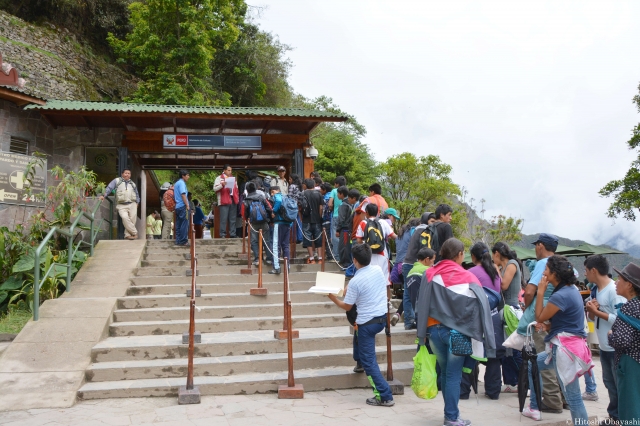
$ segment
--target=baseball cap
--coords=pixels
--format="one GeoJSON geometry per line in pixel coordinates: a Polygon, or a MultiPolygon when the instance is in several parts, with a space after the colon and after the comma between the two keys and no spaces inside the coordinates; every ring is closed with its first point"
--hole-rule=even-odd
{"type": "Polygon", "coordinates": [[[286,171],[286,168],[283,166],[278,166],[277,169],[277,171],[286,171]]]}
{"type": "Polygon", "coordinates": [[[534,244],[542,243],[548,246],[554,247],[554,249],[557,248],[558,244],[558,237],[552,234],[545,233],[541,233],[537,239],[532,244],[536,245],[534,244]]]}
{"type": "Polygon", "coordinates": [[[384,212],[385,214],[390,215],[394,217],[399,220],[401,219],[397,212],[397,210],[393,208],[387,208],[384,212]]]}
{"type": "Polygon", "coordinates": [[[170,182],[167,182],[163,183],[160,189],[163,190],[167,190],[169,189],[171,185],[170,182]]]}

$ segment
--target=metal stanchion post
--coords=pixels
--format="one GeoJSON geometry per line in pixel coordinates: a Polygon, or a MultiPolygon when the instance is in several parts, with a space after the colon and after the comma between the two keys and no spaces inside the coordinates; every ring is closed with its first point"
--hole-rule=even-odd
{"type": "Polygon", "coordinates": [[[268,288],[263,288],[262,277],[263,255],[263,231],[259,229],[259,236],[258,263],[259,261],[258,268],[258,288],[250,288],[250,295],[267,296],[268,292],[268,288]]]}
{"type": "Polygon", "coordinates": [[[238,256],[240,257],[242,255],[246,254],[246,242],[247,226],[247,222],[245,221],[243,221],[243,226],[242,241],[243,239],[242,254],[238,256]]]}
{"type": "Polygon", "coordinates": [[[279,340],[287,339],[290,334],[294,338],[299,338],[299,330],[291,330],[291,313],[289,310],[290,299],[289,296],[289,281],[288,276],[289,262],[289,258],[284,258],[283,266],[284,268],[284,281],[283,286],[284,308],[283,328],[280,330],[274,330],[274,337],[279,340]]]}
{"type": "Polygon", "coordinates": [[[287,332],[288,362],[288,380],[287,385],[280,385],[278,388],[278,399],[304,399],[304,389],[302,384],[295,385],[293,366],[293,357],[292,340],[293,336],[291,312],[292,312],[288,281],[288,259],[285,257],[284,262],[285,273],[284,278],[285,320],[286,324],[285,328],[287,332]]]}
{"type": "Polygon", "coordinates": [[[392,365],[391,333],[390,334],[391,327],[390,320],[389,303],[391,295],[391,287],[387,285],[387,319],[385,332],[386,336],[387,352],[387,381],[391,389],[393,395],[404,395],[404,385],[400,380],[394,379],[392,365]]]}
{"type": "Polygon", "coordinates": [[[190,233],[191,237],[190,242],[191,267],[192,271],[190,303],[190,319],[188,336],[183,335],[183,344],[186,336],[188,339],[188,359],[187,382],[185,387],[179,387],[178,400],[178,404],[196,404],[200,403],[200,392],[198,387],[194,385],[194,372],[193,361],[195,349],[196,333],[195,329],[196,285],[196,278],[197,262],[195,248],[195,228],[193,225],[193,213],[191,213],[190,220],[190,233]]]}

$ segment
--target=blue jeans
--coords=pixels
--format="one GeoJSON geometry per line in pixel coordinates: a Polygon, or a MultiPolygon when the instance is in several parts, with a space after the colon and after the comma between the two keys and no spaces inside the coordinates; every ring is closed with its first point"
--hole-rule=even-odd
{"type": "MultiPolygon", "coordinates": [[[[554,369],[558,377],[558,382],[566,400],[569,405],[573,423],[585,425],[588,424],[588,415],[581,395],[579,378],[577,378],[565,386],[557,372],[556,361],[556,352],[557,346],[554,345],[552,349],[552,361],[547,365],[545,362],[548,357],[547,351],[537,355],[537,363],[540,371],[554,369]]],[[[532,409],[538,410],[536,396],[532,378],[531,369],[529,369],[530,403],[532,409]]],[[[540,377],[541,390],[542,392],[542,377],[540,377]]]]}
{"type": "Polygon", "coordinates": [[[175,230],[174,228],[175,236],[175,244],[182,245],[188,243],[188,228],[189,220],[187,214],[186,206],[175,209],[176,217],[175,230]]]}
{"type": "Polygon", "coordinates": [[[333,252],[336,256],[339,256],[339,244],[340,238],[335,236],[336,232],[338,231],[337,226],[338,216],[332,216],[331,225],[330,235],[331,237],[331,244],[333,252]]]}
{"type": "Polygon", "coordinates": [[[378,324],[358,325],[357,338],[354,338],[354,345],[357,344],[359,361],[368,377],[369,381],[372,386],[375,397],[383,401],[393,400],[393,398],[390,387],[380,371],[377,361],[375,350],[375,336],[384,329],[385,323],[376,323],[378,324]]]}
{"type": "Polygon", "coordinates": [[[288,258],[291,262],[289,248],[290,250],[290,241],[289,243],[291,229],[290,225],[275,223],[273,227],[272,243],[273,261],[273,269],[280,269],[279,260],[280,254],[284,258],[288,258]]]}
{"type": "Polygon", "coordinates": [[[441,370],[440,378],[441,382],[441,387],[445,405],[444,408],[444,416],[446,420],[457,420],[459,416],[458,404],[460,396],[460,386],[461,382],[463,365],[465,360],[464,356],[453,355],[450,350],[450,329],[442,324],[438,324],[432,326],[427,329],[427,336],[432,350],[436,356],[438,364],[441,370]]]}
{"type": "Polygon", "coordinates": [[[413,307],[411,303],[409,290],[406,285],[407,281],[407,277],[410,271],[414,266],[410,264],[402,264],[402,271],[404,283],[404,290],[402,303],[403,305],[404,316],[404,320],[405,326],[411,325],[412,323],[416,321],[415,314],[413,307]]]}
{"type": "Polygon", "coordinates": [[[259,253],[259,232],[255,232],[262,230],[263,236],[263,251],[266,255],[266,259],[273,262],[273,257],[269,250],[272,250],[272,246],[271,233],[270,228],[268,223],[263,223],[261,224],[252,224],[252,226],[256,231],[250,228],[251,250],[252,250],[253,262],[258,261],[259,253]],[[268,251],[266,247],[269,247],[268,251]]]}
{"type": "Polygon", "coordinates": [[[595,381],[595,377],[592,371],[592,370],[583,375],[584,379],[586,388],[586,392],[591,393],[592,393],[596,392],[597,388],[596,382],[595,381]]]}
{"type": "Polygon", "coordinates": [[[610,417],[614,419],[619,419],[618,406],[617,377],[614,360],[615,352],[613,351],[606,351],[600,350],[600,357],[603,375],[603,382],[608,392],[609,398],[609,403],[607,410],[610,417]]]}

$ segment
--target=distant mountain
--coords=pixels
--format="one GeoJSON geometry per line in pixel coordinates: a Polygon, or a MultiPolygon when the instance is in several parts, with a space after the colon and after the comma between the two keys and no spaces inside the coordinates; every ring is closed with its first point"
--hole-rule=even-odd
{"type": "Polygon", "coordinates": [[[637,258],[640,258],[640,245],[634,243],[625,238],[625,236],[618,234],[607,241],[606,244],[619,250],[624,251],[637,258]]]}
{"type": "MultiPolygon", "coordinates": [[[[612,248],[618,250],[627,252],[629,254],[611,255],[605,255],[609,262],[612,268],[615,268],[619,270],[623,269],[627,264],[632,262],[640,265],[640,245],[635,245],[627,248],[617,247],[612,244],[603,244],[598,247],[612,248]]],[[[581,279],[584,278],[584,269],[583,264],[586,257],[578,256],[568,258],[579,272],[581,279]]],[[[539,234],[532,235],[523,235],[521,241],[515,244],[516,246],[528,248],[532,248],[532,244],[537,238],[539,234]]],[[[589,243],[581,240],[573,240],[558,236],[559,244],[570,247],[577,247],[578,245],[587,243],[589,243]]],[[[612,269],[610,272],[615,276],[615,273],[612,269]]]]}

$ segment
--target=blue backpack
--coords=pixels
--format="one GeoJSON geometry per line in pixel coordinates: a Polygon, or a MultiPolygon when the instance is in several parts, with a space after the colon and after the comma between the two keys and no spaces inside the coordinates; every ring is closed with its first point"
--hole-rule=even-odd
{"type": "Polygon", "coordinates": [[[297,219],[298,215],[298,205],[295,199],[282,194],[282,198],[281,207],[279,213],[282,219],[288,222],[293,222],[297,219]]]}
{"type": "Polygon", "coordinates": [[[249,208],[249,215],[251,223],[260,224],[267,222],[267,213],[265,207],[261,201],[251,201],[249,208]]]}

